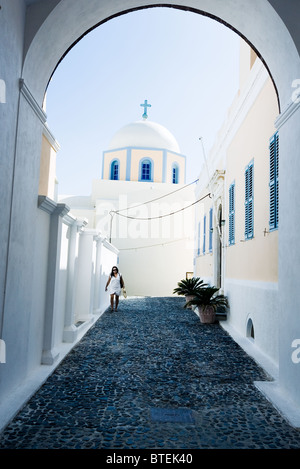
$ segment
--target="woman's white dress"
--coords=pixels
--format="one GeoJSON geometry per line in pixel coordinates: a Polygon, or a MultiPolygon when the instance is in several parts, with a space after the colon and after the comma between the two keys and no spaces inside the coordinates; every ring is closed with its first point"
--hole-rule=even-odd
{"type": "Polygon", "coordinates": [[[110,294],[115,294],[119,296],[120,296],[121,292],[121,288],[120,279],[121,275],[118,273],[116,277],[113,275],[111,278],[110,285],[109,283],[108,289],[110,294]]]}

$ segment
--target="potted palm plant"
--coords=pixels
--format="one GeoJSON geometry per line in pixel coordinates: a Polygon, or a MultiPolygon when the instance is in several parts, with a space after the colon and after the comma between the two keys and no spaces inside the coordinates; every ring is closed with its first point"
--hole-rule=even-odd
{"type": "Polygon", "coordinates": [[[198,310],[200,319],[202,323],[210,324],[215,322],[216,316],[216,310],[219,308],[224,308],[228,307],[228,301],[227,297],[222,294],[216,294],[220,290],[215,287],[208,286],[197,291],[193,298],[186,303],[185,307],[196,306],[198,310]]]}
{"type": "MultiPolygon", "coordinates": [[[[173,290],[173,294],[177,293],[177,294],[181,296],[185,296],[186,300],[186,304],[187,303],[191,300],[192,300],[199,290],[207,286],[208,285],[203,283],[205,282],[198,277],[193,277],[191,278],[182,279],[177,285],[179,285],[173,290]]],[[[192,304],[186,307],[192,308],[192,304]]]]}

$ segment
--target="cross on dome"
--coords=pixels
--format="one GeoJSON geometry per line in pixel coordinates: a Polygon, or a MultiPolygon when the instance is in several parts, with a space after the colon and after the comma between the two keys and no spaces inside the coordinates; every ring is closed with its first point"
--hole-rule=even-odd
{"type": "Polygon", "coordinates": [[[141,107],[144,107],[144,112],[142,116],[145,119],[147,119],[148,115],[147,114],[147,107],[151,107],[151,104],[148,104],[148,102],[146,99],[143,104],[140,104],[141,107]]]}

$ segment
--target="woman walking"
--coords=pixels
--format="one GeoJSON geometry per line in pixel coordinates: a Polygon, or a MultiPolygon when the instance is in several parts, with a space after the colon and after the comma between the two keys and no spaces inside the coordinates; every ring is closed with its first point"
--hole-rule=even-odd
{"type": "Polygon", "coordinates": [[[105,291],[109,290],[110,295],[110,299],[111,311],[117,311],[118,306],[119,302],[119,297],[121,293],[121,289],[125,287],[124,281],[116,266],[113,266],[113,267],[105,288],[105,291]],[[114,297],[115,299],[115,309],[114,306],[114,297]]]}

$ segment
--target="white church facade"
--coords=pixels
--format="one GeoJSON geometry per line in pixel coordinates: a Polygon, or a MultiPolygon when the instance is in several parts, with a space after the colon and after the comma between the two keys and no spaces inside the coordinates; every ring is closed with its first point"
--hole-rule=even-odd
{"type": "Polygon", "coordinates": [[[194,184],[185,184],[186,157],[180,153],[180,148],[174,136],[163,126],[148,119],[147,107],[151,107],[145,99],[144,105],[145,109],[141,120],[125,125],[113,135],[108,147],[103,153],[102,178],[94,179],[90,196],[61,196],[60,201],[67,204],[75,216],[87,219],[88,227],[97,230],[119,250],[119,267],[125,280],[128,294],[132,296],[170,296],[179,281],[193,271],[194,207],[194,184]]]}

